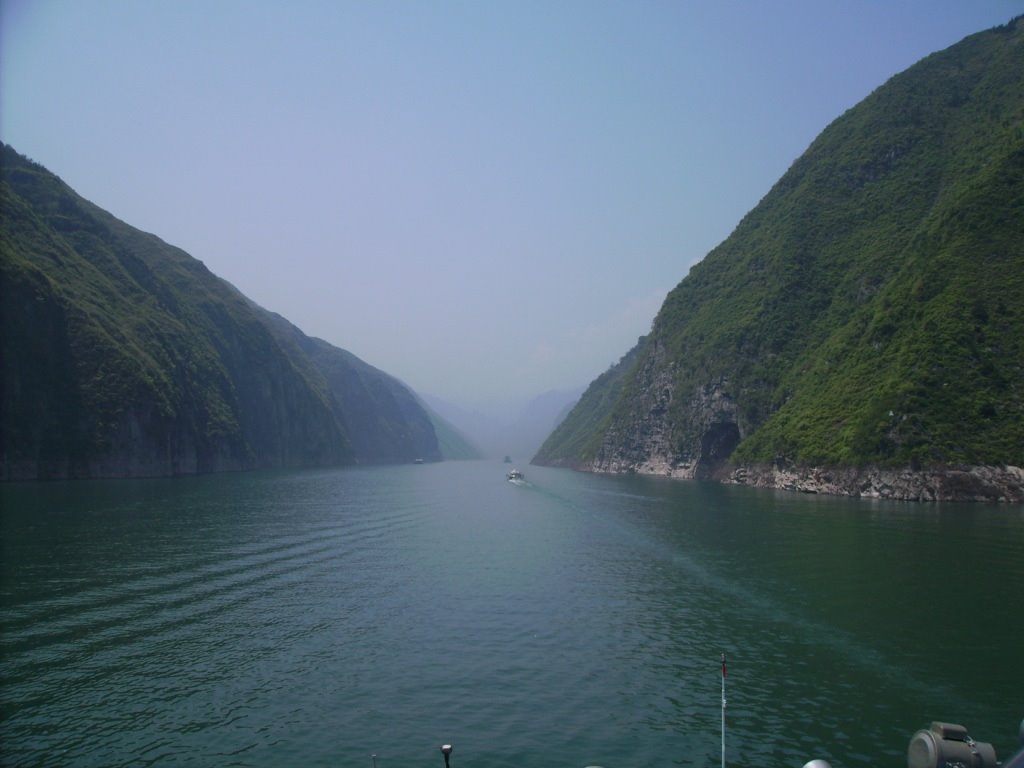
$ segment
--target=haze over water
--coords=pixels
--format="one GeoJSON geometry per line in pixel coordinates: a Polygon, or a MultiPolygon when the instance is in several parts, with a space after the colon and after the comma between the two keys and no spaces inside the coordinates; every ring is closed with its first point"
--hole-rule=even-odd
{"type": "Polygon", "coordinates": [[[1019,506],[882,504],[643,478],[600,477],[530,467],[523,488],[505,482],[503,464],[472,463],[212,476],[186,479],[2,486],[2,633],[0,746],[3,765],[371,766],[442,765],[438,744],[454,743],[453,766],[628,766],[717,765],[720,760],[720,652],[728,653],[728,760],[731,765],[794,766],[824,756],[836,766],[901,765],[912,732],[935,719],[959,722],[1006,758],[1014,751],[1024,676],[1024,510],[1019,506]]]}

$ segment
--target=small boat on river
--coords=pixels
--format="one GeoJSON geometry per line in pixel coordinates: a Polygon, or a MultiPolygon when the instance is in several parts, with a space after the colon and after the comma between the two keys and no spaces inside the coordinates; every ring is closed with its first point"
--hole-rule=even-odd
{"type": "Polygon", "coordinates": [[[513,469],[507,473],[507,481],[521,481],[525,479],[524,474],[517,469],[513,469]]]}

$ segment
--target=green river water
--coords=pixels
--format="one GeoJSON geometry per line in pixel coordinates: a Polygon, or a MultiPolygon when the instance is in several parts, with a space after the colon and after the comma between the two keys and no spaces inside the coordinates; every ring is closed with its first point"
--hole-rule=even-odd
{"type": "Polygon", "coordinates": [[[722,707],[721,653],[727,654],[726,761],[732,766],[799,766],[818,756],[841,766],[903,766],[911,734],[934,719],[961,723],[1005,758],[1014,753],[1024,706],[1024,506],[880,503],[647,478],[594,476],[525,466],[526,484],[505,482],[507,466],[487,461],[431,465],[222,475],[170,480],[0,485],[2,552],[0,598],[0,764],[14,766],[443,766],[439,744],[453,743],[452,767],[720,766],[722,707]]]}

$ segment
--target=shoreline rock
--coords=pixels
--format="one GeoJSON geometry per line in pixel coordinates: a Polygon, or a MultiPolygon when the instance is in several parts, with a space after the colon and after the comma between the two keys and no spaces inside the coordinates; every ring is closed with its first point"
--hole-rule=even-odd
{"type": "Polygon", "coordinates": [[[576,467],[580,470],[603,474],[636,474],[686,479],[704,478],[731,485],[742,485],[804,493],[886,500],[930,502],[953,501],[1024,503],[1024,468],[1013,466],[978,466],[934,467],[920,469],[867,467],[863,468],[721,464],[713,470],[692,464],[675,464],[650,458],[641,464],[596,461],[576,467]]]}
{"type": "Polygon", "coordinates": [[[812,493],[863,498],[910,501],[968,501],[1018,503],[1024,502],[1024,468],[1012,466],[980,466],[936,467],[916,470],[909,468],[885,469],[875,467],[857,468],[811,467],[740,466],[731,468],[720,480],[725,483],[812,493]]]}

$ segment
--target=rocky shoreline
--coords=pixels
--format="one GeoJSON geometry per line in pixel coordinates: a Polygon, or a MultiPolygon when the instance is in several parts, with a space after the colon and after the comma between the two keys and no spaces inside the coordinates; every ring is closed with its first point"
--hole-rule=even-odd
{"type": "Polygon", "coordinates": [[[976,466],[932,468],[916,470],[908,469],[810,467],[742,466],[733,468],[720,478],[721,482],[809,493],[880,499],[912,501],[978,501],[1016,503],[1024,503],[1024,469],[1013,466],[976,466]]]}
{"type": "Polygon", "coordinates": [[[711,470],[705,467],[649,459],[641,464],[621,462],[592,462],[574,466],[577,470],[608,474],[637,474],[689,479],[712,479],[722,483],[806,493],[889,500],[934,502],[939,501],[960,501],[1024,503],[1024,468],[1013,466],[956,466],[919,469],[904,468],[888,469],[875,467],[855,468],[784,465],[736,465],[724,463],[711,470]]]}

